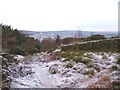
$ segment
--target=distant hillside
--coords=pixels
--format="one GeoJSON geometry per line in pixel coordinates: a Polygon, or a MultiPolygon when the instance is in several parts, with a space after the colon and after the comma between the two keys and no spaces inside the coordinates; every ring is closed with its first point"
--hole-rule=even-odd
{"type": "MultiPolygon", "coordinates": [[[[27,34],[31,37],[33,37],[39,40],[43,40],[41,39],[48,37],[54,38],[58,35],[62,36],[60,37],[63,38],[72,37],[76,37],[78,35],[78,31],[76,30],[72,30],[58,31],[43,31],[45,32],[41,31],[43,32],[35,31],[28,31],[22,30],[22,32],[27,34]]],[[[99,34],[103,35],[108,38],[111,37],[119,35],[118,34],[118,32],[94,32],[86,31],[82,31],[80,32],[79,30],[81,37],[87,37],[91,35],[99,34]]]]}
{"type": "Polygon", "coordinates": [[[119,48],[120,42],[120,38],[115,38],[111,39],[103,39],[90,41],[78,43],[76,44],[63,45],[62,47],[62,51],[88,51],[97,52],[95,51],[100,52],[104,52],[102,51],[107,52],[120,52],[120,46],[119,48]]]}

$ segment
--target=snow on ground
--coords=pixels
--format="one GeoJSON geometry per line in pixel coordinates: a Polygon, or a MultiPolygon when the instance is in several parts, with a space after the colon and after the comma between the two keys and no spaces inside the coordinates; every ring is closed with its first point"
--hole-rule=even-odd
{"type": "Polygon", "coordinates": [[[97,82],[99,78],[103,75],[112,75],[115,77],[117,76],[115,75],[114,74],[112,70],[111,72],[111,67],[114,65],[116,65],[116,57],[118,57],[118,54],[114,53],[98,53],[89,52],[85,53],[85,55],[89,54],[92,55],[94,63],[95,64],[97,63],[100,68],[101,68],[100,72],[93,68],[86,68],[88,67],[84,64],[79,62],[80,63],[77,63],[73,61],[64,61],[63,57],[62,60],[56,60],[47,62],[43,62],[44,60],[46,61],[47,57],[45,54],[46,53],[38,54],[34,55],[27,59],[31,59],[33,60],[29,62],[31,63],[21,63],[17,65],[11,66],[13,72],[11,76],[12,76],[12,82],[11,87],[14,88],[59,88],[57,87],[66,88],[66,87],[73,88],[85,88],[89,86],[91,84],[97,82]],[[90,70],[94,71],[95,75],[92,76],[88,74],[86,74],[84,73],[88,71],[90,70]],[[71,66],[67,67],[69,63],[71,66]],[[22,68],[22,69],[19,68],[23,67],[22,68]],[[21,69],[21,73],[20,71],[21,69]]]}
{"type": "Polygon", "coordinates": [[[25,58],[21,55],[17,55],[13,58],[19,60],[21,60],[25,58]]]}

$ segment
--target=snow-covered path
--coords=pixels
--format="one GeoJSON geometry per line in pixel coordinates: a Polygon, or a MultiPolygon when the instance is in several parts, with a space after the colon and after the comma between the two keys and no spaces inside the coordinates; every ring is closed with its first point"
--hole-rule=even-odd
{"type": "Polygon", "coordinates": [[[39,62],[34,62],[28,65],[29,66],[30,66],[32,70],[33,74],[31,74],[25,77],[22,77],[14,78],[13,81],[12,85],[13,83],[12,87],[18,87],[23,88],[21,87],[32,88],[37,88],[35,87],[40,88],[44,88],[49,87],[47,88],[53,87],[54,83],[53,85],[53,80],[54,82],[53,78],[50,78],[50,72],[49,74],[48,69],[50,68],[46,67],[45,63],[39,62]],[[20,84],[21,82],[21,86],[20,84]]]}
{"type": "MultiPolygon", "coordinates": [[[[20,77],[22,76],[15,78],[14,77],[12,83],[11,87],[14,88],[18,87],[21,88],[57,88],[61,86],[63,87],[67,87],[69,85],[70,88],[70,83],[78,79],[85,80],[82,78],[88,78],[86,77],[85,77],[82,75],[81,74],[77,75],[74,74],[73,76],[69,77],[62,76],[62,75],[58,73],[59,74],[54,74],[52,75],[49,71],[50,66],[56,64],[60,64],[61,62],[57,60],[57,61],[45,62],[38,62],[40,61],[30,63],[30,64],[24,66],[30,66],[33,73],[24,77],[20,77]],[[63,84],[66,83],[65,85],[63,84]]],[[[66,70],[63,68],[61,68],[62,71],[62,69],[66,70]]]]}
{"type": "MultiPolygon", "coordinates": [[[[42,62],[40,61],[41,59],[38,60],[36,56],[35,59],[36,60],[29,61],[31,62],[26,64],[24,63],[22,64],[23,68],[24,66],[26,67],[25,70],[29,66],[32,72],[33,73],[24,76],[14,77],[11,85],[12,88],[56,88],[60,87],[65,88],[63,87],[76,88],[85,88],[89,86],[89,85],[94,83],[98,81],[99,77],[100,77],[105,74],[106,75],[110,75],[111,72],[110,71],[111,66],[115,64],[115,60],[118,55],[117,54],[113,54],[109,55],[107,54],[105,55],[109,58],[105,60],[103,60],[101,55],[98,55],[98,53],[89,53],[92,54],[95,61],[93,62],[96,63],[96,61],[98,65],[102,68],[100,72],[97,72],[94,68],[95,74],[92,78],[87,75],[83,74],[85,70],[90,70],[91,68],[88,69],[83,63],[75,63],[72,68],[66,68],[66,64],[70,62],[66,62],[59,60],[58,60],[47,62],[42,62]],[[50,67],[58,71],[57,72],[56,74],[51,74],[50,71],[50,67]],[[76,68],[77,70],[73,69],[76,68]]],[[[34,60],[34,55],[33,58],[34,60]]],[[[41,57],[40,55],[39,57],[41,57]]]]}

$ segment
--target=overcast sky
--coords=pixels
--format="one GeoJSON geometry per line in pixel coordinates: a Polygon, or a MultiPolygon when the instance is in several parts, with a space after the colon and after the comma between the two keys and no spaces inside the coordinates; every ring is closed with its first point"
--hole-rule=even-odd
{"type": "Polygon", "coordinates": [[[10,25],[14,28],[16,28],[20,30],[43,31],[71,30],[77,30],[82,28],[83,31],[117,31],[118,29],[118,1],[120,0],[0,0],[0,21],[1,23],[10,25]]]}

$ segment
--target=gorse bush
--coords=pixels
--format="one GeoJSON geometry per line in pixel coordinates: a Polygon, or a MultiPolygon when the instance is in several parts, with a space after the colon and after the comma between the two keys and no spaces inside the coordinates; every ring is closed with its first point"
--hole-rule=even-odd
{"type": "Polygon", "coordinates": [[[104,39],[108,39],[103,35],[95,34],[97,35],[93,35],[84,39],[86,41],[97,40],[104,39]]]}
{"type": "Polygon", "coordinates": [[[68,37],[61,40],[62,45],[63,44],[68,44],[76,42],[80,42],[84,40],[84,38],[78,38],[68,37]]]}
{"type": "Polygon", "coordinates": [[[5,25],[0,24],[2,25],[0,25],[2,28],[2,46],[3,50],[7,50],[9,53],[14,54],[18,54],[23,55],[32,54],[36,52],[40,52],[41,50],[41,45],[39,41],[34,39],[33,37],[29,37],[20,31],[19,31],[16,29],[11,28],[11,26],[5,25]]]}
{"type": "Polygon", "coordinates": [[[9,52],[13,54],[24,55],[26,55],[27,54],[25,50],[24,50],[20,47],[12,47],[14,48],[10,48],[9,52]]]}

